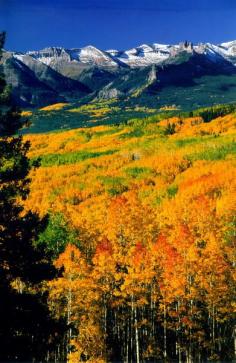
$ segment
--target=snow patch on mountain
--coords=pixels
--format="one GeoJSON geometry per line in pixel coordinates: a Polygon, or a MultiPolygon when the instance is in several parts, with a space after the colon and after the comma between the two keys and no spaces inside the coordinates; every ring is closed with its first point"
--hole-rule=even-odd
{"type": "MultiPolygon", "coordinates": [[[[119,66],[127,66],[133,68],[140,67],[144,67],[157,64],[162,64],[167,60],[173,58],[183,51],[191,53],[205,54],[215,62],[225,59],[233,64],[236,64],[236,40],[215,45],[210,43],[202,43],[195,45],[191,43],[185,42],[175,45],[163,44],[155,43],[150,45],[148,44],[143,44],[137,47],[122,51],[113,49],[105,51],[99,49],[91,45],[81,48],[67,49],[59,47],[51,47],[38,51],[30,51],[25,54],[49,66],[55,66],[55,64],[60,64],[64,62],[69,63],[78,63],[83,65],[94,66],[101,68],[115,68],[119,66]]],[[[24,53],[15,53],[14,57],[24,62],[24,53]]]]}

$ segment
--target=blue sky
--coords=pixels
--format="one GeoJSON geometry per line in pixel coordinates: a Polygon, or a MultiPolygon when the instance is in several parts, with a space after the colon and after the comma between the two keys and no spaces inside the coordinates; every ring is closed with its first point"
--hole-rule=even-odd
{"type": "Polygon", "coordinates": [[[207,41],[217,43],[236,39],[236,0],[99,0],[0,0],[0,30],[7,30],[7,42],[5,48],[20,51],[36,49],[41,49],[48,46],[79,47],[91,44],[102,49],[125,49],[145,43],[177,43],[184,40],[189,40],[195,43],[207,41]]]}

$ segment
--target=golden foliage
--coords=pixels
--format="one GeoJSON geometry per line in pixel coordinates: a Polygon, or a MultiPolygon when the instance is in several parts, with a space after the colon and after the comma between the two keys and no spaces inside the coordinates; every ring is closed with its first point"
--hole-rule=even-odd
{"type": "Polygon", "coordinates": [[[67,105],[69,104],[66,103],[58,103],[50,105],[44,107],[39,110],[41,111],[58,111],[62,109],[67,105]]]}
{"type": "Polygon", "coordinates": [[[22,117],[28,117],[32,115],[32,111],[22,111],[21,114],[22,117]]]}
{"type": "MultiPolygon", "coordinates": [[[[144,336],[150,327],[150,322],[145,317],[134,323],[137,311],[140,317],[150,312],[162,326],[168,322],[167,329],[182,334],[178,344],[184,349],[183,341],[195,341],[197,349],[205,349],[205,344],[214,347],[212,321],[219,324],[231,318],[233,311],[233,242],[232,225],[235,217],[236,203],[236,172],[233,148],[235,137],[235,119],[231,114],[206,124],[198,117],[181,120],[177,117],[162,121],[158,124],[147,125],[144,134],[128,136],[134,131],[129,126],[115,127],[102,126],[47,135],[30,135],[26,137],[31,143],[30,157],[55,154],[62,157],[74,152],[83,153],[84,158],[76,162],[45,166],[31,172],[31,194],[25,206],[44,215],[49,211],[61,211],[71,225],[79,231],[80,249],[70,244],[54,263],[56,267],[63,270],[63,275],[49,283],[50,299],[54,314],[68,317],[77,332],[71,342],[75,350],[69,354],[69,361],[73,362],[83,355],[93,362],[103,362],[108,361],[105,345],[107,330],[107,310],[115,311],[114,334],[123,329],[137,330],[144,336]],[[170,123],[176,124],[175,135],[163,136],[162,130],[170,123]],[[208,317],[204,327],[200,325],[201,308],[208,317]],[[115,149],[111,154],[100,153],[115,149]]],[[[142,354],[153,354],[155,346],[150,337],[147,350],[142,354]]]]}

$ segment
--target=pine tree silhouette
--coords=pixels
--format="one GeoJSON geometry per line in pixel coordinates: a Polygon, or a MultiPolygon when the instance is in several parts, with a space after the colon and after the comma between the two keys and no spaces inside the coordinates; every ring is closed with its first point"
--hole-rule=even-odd
{"type": "MultiPolygon", "coordinates": [[[[45,224],[37,215],[30,212],[25,213],[21,202],[29,195],[29,181],[30,162],[27,156],[30,144],[23,141],[22,136],[17,135],[18,130],[23,126],[24,122],[21,117],[20,112],[13,104],[10,91],[5,82],[4,75],[0,72],[0,297],[0,361],[28,361],[43,360],[53,352],[52,344],[56,344],[55,337],[60,326],[50,318],[46,303],[46,296],[39,291],[38,284],[42,281],[50,278],[54,275],[54,270],[45,259],[43,252],[34,247],[34,243],[45,224]]],[[[4,47],[5,33],[0,33],[0,50],[4,47]]]]}

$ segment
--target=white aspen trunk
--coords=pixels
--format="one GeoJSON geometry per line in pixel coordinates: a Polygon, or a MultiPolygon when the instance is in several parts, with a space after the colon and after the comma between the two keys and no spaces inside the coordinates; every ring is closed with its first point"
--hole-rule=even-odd
{"type": "MultiPolygon", "coordinates": [[[[175,346],[175,355],[178,356],[178,330],[176,327],[175,332],[176,339],[175,346]]],[[[178,303],[177,301],[176,307],[175,311],[176,309],[176,316],[178,313],[178,303]]]]}
{"type": "Polygon", "coordinates": [[[219,325],[218,329],[217,329],[219,333],[218,339],[219,337],[218,342],[218,346],[219,352],[220,354],[222,349],[221,344],[221,326],[219,325]]]}
{"type": "Polygon", "coordinates": [[[187,363],[189,363],[189,359],[188,350],[185,350],[186,362],[187,363]]]}
{"type": "Polygon", "coordinates": [[[136,362],[139,363],[140,363],[140,358],[139,341],[138,328],[137,324],[138,326],[137,315],[137,309],[135,306],[134,311],[134,315],[135,331],[135,339],[136,355],[136,362]]]}
{"type": "MultiPolygon", "coordinates": [[[[107,332],[107,308],[106,299],[104,299],[104,342],[106,342],[107,332]]],[[[105,353],[107,354],[107,346],[108,345],[104,344],[105,353]]],[[[103,354],[103,349],[101,349],[101,357],[103,354]]]]}
{"type": "Polygon", "coordinates": [[[213,303],[212,310],[212,341],[214,349],[215,349],[215,307],[213,303]]]}
{"type": "MultiPolygon", "coordinates": [[[[71,323],[71,317],[72,299],[72,294],[71,287],[70,287],[68,292],[67,303],[67,325],[70,326],[71,323]]],[[[69,356],[71,352],[70,351],[69,347],[71,339],[71,333],[72,335],[71,328],[72,327],[69,327],[68,334],[67,347],[66,346],[67,352],[67,360],[69,360],[69,356]]]]}
{"type": "Polygon", "coordinates": [[[181,348],[179,344],[178,349],[178,362],[181,363],[182,361],[182,359],[181,348]]]}
{"type": "MultiPolygon", "coordinates": [[[[192,348],[192,329],[190,326],[189,331],[189,363],[192,363],[193,361],[193,360],[192,353],[193,355],[192,348]]],[[[190,306],[191,318],[192,321],[193,311],[193,300],[191,298],[190,302],[190,306]]],[[[190,286],[191,284],[191,278],[190,280],[190,286]]]]}
{"type": "Polygon", "coordinates": [[[189,363],[193,363],[192,353],[191,352],[191,348],[189,348],[188,351],[187,358],[187,362],[189,363]]]}
{"type": "Polygon", "coordinates": [[[150,310],[151,326],[151,337],[154,338],[155,334],[155,321],[154,316],[155,306],[155,302],[153,297],[154,295],[154,287],[151,283],[151,293],[150,306],[150,310]]]}
{"type": "Polygon", "coordinates": [[[105,337],[107,333],[107,309],[106,302],[104,302],[104,327],[105,337]]]}
{"type": "Polygon", "coordinates": [[[234,328],[234,354],[236,358],[236,325],[234,328]]]}
{"type": "Polygon", "coordinates": [[[59,361],[60,355],[60,347],[58,344],[57,351],[57,361],[59,361]]]}
{"type": "Polygon", "coordinates": [[[215,350],[215,312],[214,303],[212,303],[211,312],[210,310],[211,320],[211,344],[212,342],[211,347],[211,354],[212,356],[215,350]]]}
{"type": "Polygon", "coordinates": [[[131,349],[129,350],[131,350],[130,357],[130,363],[134,362],[133,361],[133,328],[132,330],[133,326],[134,319],[133,316],[134,312],[133,311],[133,303],[132,301],[131,310],[131,317],[130,332],[130,345],[131,349]]]}
{"type": "MultiPolygon", "coordinates": [[[[181,363],[182,361],[181,345],[180,340],[180,334],[178,334],[178,362],[181,363]]],[[[177,307],[178,315],[179,331],[180,329],[180,324],[181,322],[179,314],[180,305],[180,301],[178,299],[177,307]]]]}
{"type": "Polygon", "coordinates": [[[128,318],[127,328],[126,343],[126,363],[129,363],[129,323],[130,325],[129,321],[130,321],[128,318]]]}
{"type": "Polygon", "coordinates": [[[199,346],[198,355],[198,363],[201,363],[201,357],[200,348],[199,346]]]}
{"type": "Polygon", "coordinates": [[[167,357],[167,328],[166,313],[166,305],[164,301],[164,359],[168,358],[167,357]]]}

